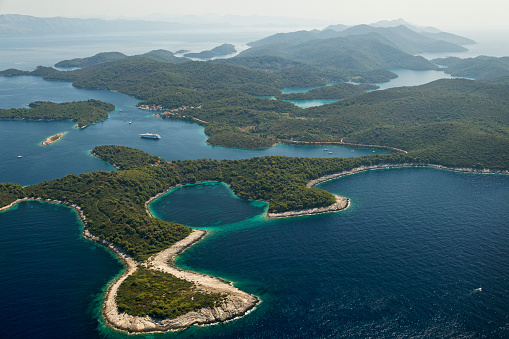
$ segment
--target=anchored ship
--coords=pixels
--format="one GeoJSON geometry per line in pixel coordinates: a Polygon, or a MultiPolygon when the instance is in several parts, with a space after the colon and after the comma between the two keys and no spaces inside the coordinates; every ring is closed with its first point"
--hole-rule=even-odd
{"type": "Polygon", "coordinates": [[[159,134],[149,133],[143,133],[145,134],[141,134],[139,135],[143,138],[145,138],[160,139],[161,138],[159,134]]]}

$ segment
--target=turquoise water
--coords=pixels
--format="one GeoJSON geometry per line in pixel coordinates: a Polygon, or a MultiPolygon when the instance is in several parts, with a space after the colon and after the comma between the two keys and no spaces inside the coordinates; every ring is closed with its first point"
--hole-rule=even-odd
{"type": "MultiPolygon", "coordinates": [[[[416,337],[509,338],[509,180],[508,176],[468,175],[430,169],[396,169],[359,174],[321,185],[328,191],[351,198],[352,206],[344,212],[314,216],[273,220],[264,218],[265,203],[239,200],[223,184],[213,183],[180,188],[153,203],[150,207],[158,217],[212,231],[207,237],[178,258],[179,266],[230,279],[236,286],[261,298],[262,302],[253,312],[237,320],[213,326],[191,328],[181,332],[139,337],[227,338],[332,337],[416,337]]],[[[122,269],[117,260],[102,248],[82,238],[79,221],[72,210],[49,204],[26,202],[0,215],[0,322],[3,338],[48,338],[133,338],[106,327],[100,320],[100,302],[105,285],[122,269]]],[[[0,182],[12,181],[27,185],[69,174],[113,168],[87,153],[98,144],[120,144],[138,148],[169,160],[206,158],[237,159],[265,155],[309,156],[357,156],[373,151],[327,146],[334,154],[330,155],[321,148],[280,145],[264,150],[235,150],[207,145],[202,126],[185,122],[160,120],[134,107],[138,100],[116,92],[75,89],[67,82],[47,82],[35,77],[0,78],[0,108],[23,107],[34,100],[69,101],[93,98],[114,103],[117,108],[108,119],[82,130],[76,130],[70,122],[0,121],[0,182]],[[58,143],[45,147],[39,145],[46,137],[63,131],[68,132],[58,143]],[[138,133],[159,133],[163,138],[157,141],[138,138],[138,133]]],[[[119,50],[129,54],[142,53],[155,48],[204,50],[218,45],[209,46],[211,33],[205,39],[191,40],[192,34],[166,36],[162,33],[149,39],[142,35],[134,36],[135,45],[127,37],[16,39],[2,38],[1,69],[12,67],[30,69],[39,64],[48,65],[66,58],[89,55],[106,50],[119,50]]],[[[422,84],[442,76],[436,71],[419,72],[398,70],[400,78],[389,86],[422,84]]]]}
{"type": "MultiPolygon", "coordinates": [[[[232,280],[239,287],[260,297],[263,302],[255,311],[241,319],[221,325],[189,329],[178,337],[242,337],[257,338],[280,337],[417,337],[507,337],[509,333],[509,286],[507,282],[509,261],[509,178],[501,176],[466,175],[431,169],[399,169],[365,173],[344,178],[320,186],[332,192],[352,198],[352,207],[345,212],[280,220],[257,218],[248,213],[246,220],[221,226],[202,227],[213,230],[213,234],[179,257],[179,265],[232,280]]],[[[198,194],[231,196],[227,189],[219,185],[209,185],[202,187],[192,187],[176,196],[168,195],[154,207],[161,216],[166,212],[173,217],[177,209],[189,203],[198,194]]],[[[224,210],[213,207],[216,216],[193,213],[175,219],[195,226],[224,220],[224,210]]],[[[200,204],[201,210],[208,210],[209,205],[200,204]]]]}
{"type": "MultiPolygon", "coordinates": [[[[225,185],[214,183],[182,187],[154,202],[150,207],[159,217],[210,230],[210,235],[177,258],[179,266],[218,276],[232,281],[238,287],[261,298],[262,302],[253,312],[237,320],[212,326],[194,327],[182,332],[146,336],[152,338],[178,338],[369,337],[420,337],[503,338],[509,336],[509,256],[509,176],[460,174],[432,169],[413,169],[376,170],[322,184],[322,189],[351,198],[352,206],[344,212],[313,216],[272,220],[264,217],[265,204],[237,199],[225,185]]],[[[101,248],[81,238],[78,220],[72,210],[43,203],[24,203],[16,209],[0,214],[0,262],[4,271],[0,278],[1,322],[6,337],[42,337],[111,338],[131,337],[112,330],[100,323],[97,299],[105,285],[121,268],[117,261],[101,248]],[[34,326],[26,326],[27,317],[34,326]]]]}

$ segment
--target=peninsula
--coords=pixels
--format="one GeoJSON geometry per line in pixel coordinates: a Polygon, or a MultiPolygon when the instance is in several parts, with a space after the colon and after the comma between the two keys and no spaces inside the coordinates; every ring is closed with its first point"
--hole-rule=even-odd
{"type": "MultiPolygon", "coordinates": [[[[126,273],[109,287],[103,310],[103,316],[112,327],[129,332],[157,332],[188,327],[192,325],[220,322],[243,315],[259,303],[259,299],[239,290],[219,279],[177,269],[170,264],[173,258],[204,236],[205,232],[193,230],[185,226],[156,219],[147,213],[147,204],[156,196],[177,185],[209,181],[226,182],[239,197],[269,202],[269,213],[288,213],[268,215],[275,217],[312,214],[347,208],[349,200],[311,186],[337,177],[362,171],[395,166],[430,166],[425,160],[409,153],[399,153],[342,159],[338,158],[309,159],[305,158],[267,157],[242,160],[199,160],[170,163],[141,151],[123,146],[99,146],[92,153],[122,170],[110,172],[101,171],[68,176],[51,181],[25,187],[15,184],[0,184],[0,205],[4,211],[23,199],[40,200],[67,205],[77,210],[84,225],[84,236],[105,246],[116,253],[127,266],[126,273]],[[162,295],[172,296],[170,301],[162,295]]],[[[469,169],[469,172],[509,174],[509,167],[499,170],[481,170],[469,169]]]]}

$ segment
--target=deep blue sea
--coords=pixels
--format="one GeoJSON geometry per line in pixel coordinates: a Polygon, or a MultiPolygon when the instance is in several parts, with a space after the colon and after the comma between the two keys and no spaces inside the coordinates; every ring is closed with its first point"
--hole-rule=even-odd
{"type": "MultiPolygon", "coordinates": [[[[223,184],[213,183],[181,187],[154,202],[150,209],[160,218],[212,231],[205,239],[177,258],[178,265],[231,280],[238,287],[261,298],[262,303],[245,317],[219,325],[191,328],[182,332],[142,336],[152,338],[235,338],[348,337],[509,338],[509,176],[461,174],[438,170],[414,168],[372,171],[343,178],[323,184],[320,188],[351,198],[352,206],[344,212],[305,217],[271,220],[264,218],[266,203],[239,199],[223,184]]],[[[107,283],[122,271],[122,266],[108,251],[81,237],[81,225],[74,211],[52,204],[25,202],[7,212],[0,213],[0,316],[1,336],[8,338],[121,338],[132,337],[112,330],[100,321],[101,298],[107,283]]],[[[332,155],[318,147],[280,145],[264,150],[237,150],[207,145],[203,127],[192,123],[158,120],[149,112],[135,108],[136,99],[119,93],[76,89],[66,82],[49,82],[36,77],[0,78],[0,108],[23,107],[32,101],[45,100],[59,102],[94,98],[113,103],[117,108],[108,119],[81,130],[76,130],[71,122],[0,121],[0,182],[15,182],[28,185],[74,173],[113,169],[108,165],[88,153],[96,145],[117,144],[135,147],[170,160],[207,158],[237,159],[268,155],[320,157],[344,157],[378,153],[382,151],[327,146],[332,155]],[[58,132],[68,132],[59,142],[43,148],[39,142],[58,132]],[[161,134],[161,140],[140,139],[138,135],[147,132],[161,134]]],[[[30,39],[1,39],[0,66],[26,69],[71,57],[86,56],[109,49],[138,53],[165,47],[164,43],[201,50],[216,42],[193,40],[186,45],[178,39],[166,40],[157,35],[149,39],[134,37],[139,44],[127,47],[128,37],[84,40],[84,44],[69,45],[60,37],[36,42],[30,39]]],[[[421,84],[446,75],[435,72],[416,72],[396,70],[400,77],[387,86],[421,84]]]]}

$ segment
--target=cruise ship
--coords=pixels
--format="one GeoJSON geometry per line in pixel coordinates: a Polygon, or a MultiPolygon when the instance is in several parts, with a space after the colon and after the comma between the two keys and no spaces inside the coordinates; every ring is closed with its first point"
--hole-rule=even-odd
{"type": "Polygon", "coordinates": [[[145,138],[160,139],[161,138],[159,134],[149,133],[143,133],[145,134],[141,134],[139,135],[143,138],[145,138]]]}

